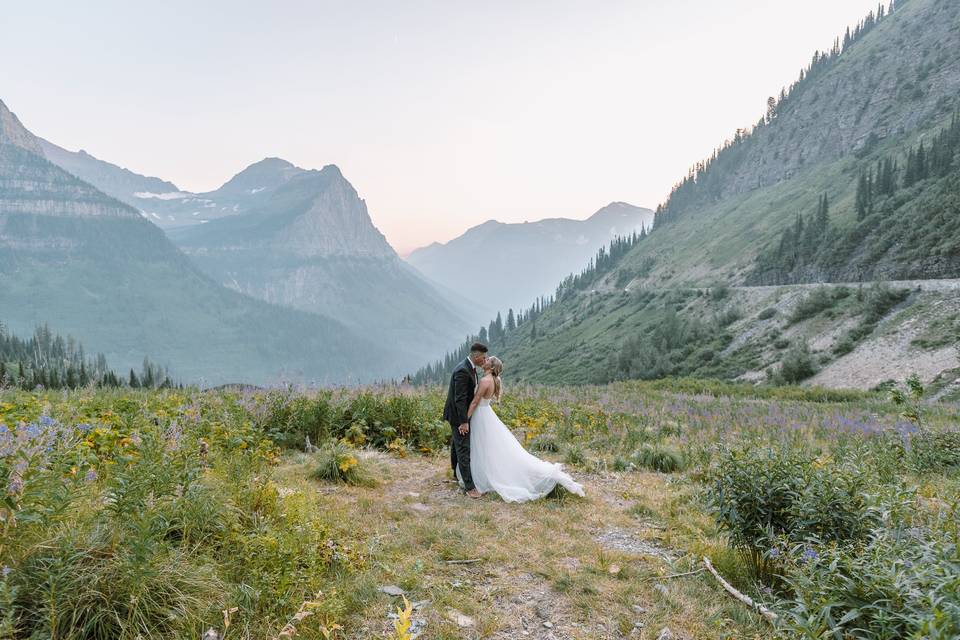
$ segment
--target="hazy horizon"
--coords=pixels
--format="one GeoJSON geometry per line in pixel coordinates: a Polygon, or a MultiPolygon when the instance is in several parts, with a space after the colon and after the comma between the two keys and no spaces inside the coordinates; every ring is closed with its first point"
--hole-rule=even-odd
{"type": "Polygon", "coordinates": [[[740,128],[758,121],[767,97],[793,82],[816,48],[824,49],[877,4],[866,0],[820,0],[774,9],[760,0],[736,0],[723,4],[686,0],[666,5],[650,2],[488,4],[482,7],[453,3],[387,4],[213,2],[198,6],[179,1],[147,9],[109,1],[92,7],[60,2],[39,2],[10,7],[0,33],[0,55],[19,64],[0,67],[0,97],[36,135],[72,150],[81,150],[139,173],[160,177],[190,191],[210,191],[253,162],[276,155],[308,169],[336,163],[367,202],[373,221],[401,255],[436,241],[444,242],[485,221],[520,222],[548,217],[584,219],[614,200],[654,209],[688,168],[740,128]]]}

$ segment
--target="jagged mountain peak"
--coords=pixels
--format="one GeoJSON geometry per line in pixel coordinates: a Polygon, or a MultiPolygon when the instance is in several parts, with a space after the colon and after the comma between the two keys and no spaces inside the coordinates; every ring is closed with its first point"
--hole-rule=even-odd
{"type": "Polygon", "coordinates": [[[6,105],[1,99],[0,102],[0,144],[7,144],[19,147],[35,154],[42,156],[42,152],[39,142],[35,136],[26,129],[17,117],[6,105]]]}
{"type": "Polygon", "coordinates": [[[250,165],[234,176],[213,193],[220,195],[239,194],[254,194],[278,188],[295,176],[305,171],[287,161],[277,157],[268,157],[250,165]]]}

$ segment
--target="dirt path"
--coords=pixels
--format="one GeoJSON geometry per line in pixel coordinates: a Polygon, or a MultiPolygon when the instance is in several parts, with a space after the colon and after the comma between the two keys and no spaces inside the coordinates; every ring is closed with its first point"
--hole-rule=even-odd
{"type": "MultiPolygon", "coordinates": [[[[303,463],[292,461],[280,470],[286,484],[314,494],[319,502],[363,526],[349,531],[368,552],[366,564],[352,588],[367,594],[348,621],[349,638],[385,638],[392,627],[389,614],[402,600],[379,591],[384,587],[398,587],[418,606],[413,615],[422,639],[485,638],[552,640],[657,638],[661,629],[668,626],[675,638],[722,638],[744,613],[700,574],[661,581],[660,577],[696,568],[694,550],[702,546],[707,523],[700,512],[689,507],[690,490],[667,475],[648,473],[574,474],[587,488],[588,498],[549,499],[522,505],[505,504],[495,495],[471,501],[450,481],[445,458],[394,458],[374,452],[366,454],[369,463],[379,467],[384,481],[376,488],[321,486],[304,480],[303,463]]],[[[754,627],[749,614],[735,637],[763,637],[761,622],[754,627]]]]}

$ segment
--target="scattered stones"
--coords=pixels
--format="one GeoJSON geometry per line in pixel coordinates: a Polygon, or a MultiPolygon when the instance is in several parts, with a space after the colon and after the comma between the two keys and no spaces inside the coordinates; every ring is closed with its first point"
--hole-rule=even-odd
{"type": "Polygon", "coordinates": [[[552,629],[554,625],[553,624],[552,622],[548,621],[544,621],[542,626],[548,629],[552,629]]]}
{"type": "Polygon", "coordinates": [[[448,613],[448,618],[461,628],[471,628],[475,626],[475,620],[459,611],[452,609],[448,613]]]}
{"type": "Polygon", "coordinates": [[[616,564],[612,564],[608,569],[608,573],[613,576],[614,576],[618,575],[621,571],[621,567],[620,566],[616,564]]]}
{"type": "Polygon", "coordinates": [[[202,636],[201,640],[221,640],[221,636],[217,630],[213,628],[209,628],[202,636]]]}
{"type": "Polygon", "coordinates": [[[657,640],[675,640],[675,636],[669,627],[664,627],[659,631],[657,636],[657,640]]]}
{"type": "Polygon", "coordinates": [[[379,591],[388,595],[396,597],[402,596],[406,593],[404,590],[395,585],[386,585],[379,588],[379,591]]]}
{"type": "Polygon", "coordinates": [[[653,556],[670,562],[675,559],[670,551],[658,545],[654,542],[637,539],[632,532],[621,529],[613,528],[607,530],[596,536],[596,540],[604,547],[608,549],[644,556],[653,556]]]}
{"type": "Polygon", "coordinates": [[[669,591],[667,587],[660,583],[656,583],[653,587],[656,591],[665,597],[669,595],[669,591]]]}
{"type": "Polygon", "coordinates": [[[410,510],[422,513],[430,512],[432,508],[422,503],[413,503],[407,506],[410,510]]]}
{"type": "Polygon", "coordinates": [[[632,604],[632,610],[638,615],[644,615],[648,613],[648,609],[642,606],[637,604],[632,604]]]}

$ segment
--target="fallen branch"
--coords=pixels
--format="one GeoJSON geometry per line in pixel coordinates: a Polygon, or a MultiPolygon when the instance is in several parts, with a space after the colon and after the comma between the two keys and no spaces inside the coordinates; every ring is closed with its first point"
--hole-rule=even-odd
{"type": "Polygon", "coordinates": [[[654,578],[657,579],[664,580],[677,578],[701,573],[706,569],[702,568],[682,573],[672,574],[654,578]]]}
{"type": "Polygon", "coordinates": [[[453,564],[457,565],[462,564],[471,564],[476,563],[481,561],[480,557],[473,559],[451,560],[444,561],[448,564],[453,564]]]}
{"type": "Polygon", "coordinates": [[[719,582],[728,593],[760,614],[772,624],[775,624],[778,619],[777,614],[760,604],[754,601],[748,596],[740,592],[731,585],[717,572],[708,557],[704,556],[702,561],[706,567],[719,582]]]}

